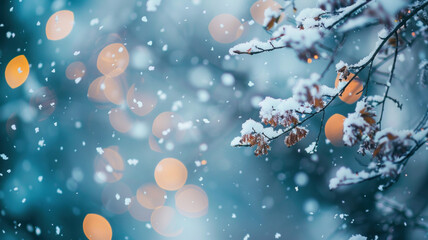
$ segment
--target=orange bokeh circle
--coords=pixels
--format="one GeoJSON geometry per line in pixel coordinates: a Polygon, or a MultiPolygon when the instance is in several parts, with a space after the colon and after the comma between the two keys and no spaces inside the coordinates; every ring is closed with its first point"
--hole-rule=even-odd
{"type": "Polygon", "coordinates": [[[66,68],[66,77],[70,80],[74,80],[78,78],[82,78],[85,75],[86,71],[86,66],[81,62],[77,61],[72,63],[66,68]]]}
{"type": "MultiPolygon", "coordinates": [[[[343,92],[339,97],[342,101],[348,104],[352,104],[359,100],[362,94],[363,86],[362,82],[360,81],[358,77],[355,77],[348,85],[343,92]]],[[[350,80],[354,77],[354,73],[350,73],[346,79],[342,79],[342,81],[348,82],[350,80]]],[[[335,81],[335,88],[337,88],[339,84],[339,82],[340,74],[338,74],[335,81]]]]}
{"type": "Polygon", "coordinates": [[[144,207],[148,209],[155,209],[161,206],[165,203],[165,199],[166,195],[165,191],[156,185],[154,184],[146,184],[142,186],[137,190],[137,192],[136,197],[139,203],[144,207]]]}
{"type": "Polygon", "coordinates": [[[95,173],[98,178],[104,182],[115,182],[121,179],[123,175],[124,163],[122,157],[114,147],[110,147],[108,148],[104,148],[102,154],[96,156],[94,163],[95,173]]]}
{"type": "Polygon", "coordinates": [[[158,115],[154,120],[152,126],[152,131],[153,135],[159,138],[164,138],[168,137],[172,135],[171,133],[174,129],[176,125],[177,120],[176,118],[176,114],[172,112],[163,112],[158,115]]]}
{"type": "MultiPolygon", "coordinates": [[[[252,18],[258,23],[258,24],[263,25],[265,16],[265,11],[267,8],[271,8],[274,12],[275,11],[279,12],[282,7],[278,2],[271,0],[258,0],[251,6],[250,10],[252,18]]],[[[280,23],[284,18],[285,14],[281,12],[280,20],[279,18],[278,23],[280,23]]]]}
{"type": "Polygon", "coordinates": [[[127,103],[131,111],[135,113],[136,115],[141,116],[147,115],[149,113],[153,110],[157,103],[157,98],[151,94],[140,90],[135,87],[134,83],[129,89],[127,93],[127,103]]]}
{"type": "Polygon", "coordinates": [[[158,233],[164,236],[169,237],[175,237],[181,234],[183,229],[182,230],[181,222],[179,216],[176,211],[172,208],[167,206],[163,206],[156,209],[152,212],[151,219],[151,224],[154,230],[158,233]]]}
{"type": "Polygon", "coordinates": [[[179,213],[187,217],[194,218],[200,217],[206,214],[208,210],[208,197],[203,189],[195,185],[186,185],[179,189],[175,195],[175,201],[176,207],[179,213]]]}
{"type": "Polygon", "coordinates": [[[187,177],[188,172],[186,166],[180,161],[176,159],[172,158],[165,158],[160,161],[157,165],[155,169],[154,175],[156,182],[158,186],[166,190],[170,191],[174,191],[179,189],[186,183],[187,177]]]}
{"type": "Polygon", "coordinates": [[[244,29],[242,24],[237,18],[230,14],[221,14],[214,17],[209,24],[208,29],[211,35],[217,42],[224,43],[229,43],[233,42],[239,38],[242,34],[244,29]]]}
{"type": "Polygon", "coordinates": [[[150,135],[148,140],[151,151],[152,150],[156,152],[162,153],[162,150],[159,145],[157,141],[153,135],[150,135]]]}
{"type": "Polygon", "coordinates": [[[73,28],[74,22],[74,15],[72,11],[67,10],[63,10],[55,13],[48,19],[46,26],[46,35],[49,40],[59,40],[64,38],[70,34],[73,28]]]}
{"type": "Polygon", "coordinates": [[[112,229],[109,222],[105,218],[100,215],[91,213],[86,215],[83,222],[83,230],[86,237],[90,240],[108,240],[112,239],[112,229]]]}
{"type": "Polygon", "coordinates": [[[29,64],[27,59],[24,55],[20,55],[10,60],[6,67],[5,72],[5,78],[7,83],[12,89],[16,88],[20,86],[27,80],[29,73],[29,64]]]}
{"type": "Polygon", "coordinates": [[[324,128],[327,139],[335,146],[344,146],[343,137],[343,124],[346,118],[346,117],[340,114],[333,114],[327,121],[324,128]]]}
{"type": "Polygon", "coordinates": [[[113,43],[103,48],[99,54],[97,60],[97,67],[100,72],[105,75],[111,77],[115,77],[123,73],[126,69],[129,63],[129,54],[126,48],[123,44],[119,43],[113,43]]]}
{"type": "Polygon", "coordinates": [[[153,211],[152,209],[148,209],[141,205],[138,201],[136,197],[132,197],[131,199],[131,203],[128,206],[128,210],[131,216],[135,219],[139,221],[146,222],[150,221],[150,218],[153,211]]]}
{"type": "Polygon", "coordinates": [[[105,76],[101,76],[101,77],[96,78],[89,86],[87,95],[89,99],[96,102],[100,102],[104,103],[109,101],[105,95],[104,93],[105,87],[104,81],[106,78],[105,76]]]}
{"type": "Polygon", "coordinates": [[[131,130],[132,126],[132,122],[128,115],[126,111],[119,108],[113,108],[109,113],[109,120],[112,127],[116,130],[120,132],[125,133],[131,130]]]}

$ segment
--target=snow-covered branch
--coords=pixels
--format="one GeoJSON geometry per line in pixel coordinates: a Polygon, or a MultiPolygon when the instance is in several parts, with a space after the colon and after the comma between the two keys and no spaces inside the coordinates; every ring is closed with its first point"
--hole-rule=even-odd
{"type": "MultiPolygon", "coordinates": [[[[427,140],[427,130],[423,130],[427,120],[425,117],[415,130],[406,130],[382,129],[381,125],[386,99],[392,100],[401,110],[402,105],[399,101],[389,95],[397,63],[398,52],[411,46],[414,41],[410,42],[404,39],[402,35],[408,22],[416,17],[423,18],[420,13],[428,4],[428,0],[406,6],[393,9],[400,15],[396,24],[382,22],[386,26],[378,34],[378,39],[373,50],[365,57],[353,64],[349,64],[339,61],[336,65],[336,70],[338,74],[338,82],[334,89],[318,83],[333,62],[334,56],[321,76],[314,74],[308,79],[300,79],[294,87],[292,96],[286,99],[275,99],[267,96],[260,104],[260,123],[251,119],[242,125],[241,135],[232,141],[231,146],[256,146],[255,155],[267,154],[270,142],[285,135],[284,142],[288,148],[306,137],[309,131],[303,125],[322,112],[321,126],[316,141],[306,148],[308,153],[313,153],[316,149],[323,125],[325,111],[336,98],[344,99],[343,94],[351,94],[347,87],[359,82],[359,74],[369,66],[369,72],[363,88],[354,94],[358,98],[363,90],[365,97],[356,104],[355,112],[348,115],[343,122],[343,144],[347,146],[359,145],[358,153],[371,156],[371,162],[367,169],[357,172],[345,167],[340,168],[336,175],[330,182],[330,189],[334,189],[340,186],[353,184],[376,178],[388,179],[387,184],[379,186],[381,190],[387,187],[395,181],[403,170],[408,160],[427,140]],[[370,77],[382,64],[393,58],[387,83],[380,85],[386,87],[383,96],[368,96],[368,85],[377,82],[370,77]],[[376,58],[394,48],[394,53],[383,58],[378,64],[374,65],[376,58]],[[380,114],[376,111],[380,105],[380,114]]],[[[297,26],[284,25],[277,28],[272,34],[272,38],[265,42],[254,40],[236,46],[230,50],[231,54],[254,54],[286,47],[295,49],[302,60],[318,56],[316,45],[323,46],[322,41],[329,31],[335,31],[335,26],[344,23],[352,17],[365,11],[373,1],[367,0],[351,1],[350,6],[335,5],[336,1],[325,1],[319,8],[303,9],[296,18],[297,26]]],[[[267,11],[268,19],[276,18],[280,15],[267,11]]],[[[339,47],[336,47],[333,53],[337,54],[339,47]]],[[[383,15],[373,17],[384,18],[383,15]]],[[[370,10],[368,14],[374,15],[370,10]]]]}

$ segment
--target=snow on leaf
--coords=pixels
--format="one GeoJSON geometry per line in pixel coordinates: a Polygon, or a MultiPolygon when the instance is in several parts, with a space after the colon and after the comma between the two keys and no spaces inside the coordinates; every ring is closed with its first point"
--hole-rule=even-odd
{"type": "MultiPolygon", "coordinates": [[[[352,146],[361,141],[373,141],[374,135],[378,130],[378,126],[376,125],[376,121],[374,120],[375,114],[373,107],[364,99],[356,103],[355,112],[348,115],[344,122],[343,127],[343,133],[344,131],[343,140],[346,146],[352,146]]],[[[365,150],[370,150],[369,148],[365,150]]]]}
{"type": "Polygon", "coordinates": [[[305,138],[308,132],[309,131],[304,128],[296,127],[290,132],[288,136],[285,137],[284,142],[287,146],[288,147],[290,147],[294,145],[304,138],[305,138]]]}
{"type": "Polygon", "coordinates": [[[269,7],[270,8],[265,9],[264,16],[265,16],[263,25],[266,30],[270,30],[275,27],[280,18],[281,14],[279,11],[275,11],[273,10],[269,7]]]}

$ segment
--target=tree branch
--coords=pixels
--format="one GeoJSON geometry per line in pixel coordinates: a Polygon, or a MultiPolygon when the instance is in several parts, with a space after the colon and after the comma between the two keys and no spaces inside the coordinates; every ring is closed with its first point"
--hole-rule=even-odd
{"type": "Polygon", "coordinates": [[[388,92],[389,92],[391,86],[395,68],[397,59],[398,49],[398,45],[399,41],[398,40],[398,35],[396,31],[395,33],[396,41],[396,45],[394,57],[390,74],[389,79],[386,85],[386,88],[383,99],[381,102],[382,106],[380,116],[380,118],[378,122],[379,126],[380,129],[381,127],[382,119],[383,117],[385,105],[385,102],[388,96],[388,92]]]}

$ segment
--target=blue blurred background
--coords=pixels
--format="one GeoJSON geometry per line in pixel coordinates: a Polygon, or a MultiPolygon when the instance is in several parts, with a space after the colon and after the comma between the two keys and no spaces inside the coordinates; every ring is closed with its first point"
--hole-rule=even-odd
{"type": "MultiPolygon", "coordinates": [[[[239,134],[241,124],[248,118],[258,119],[258,102],[266,96],[289,98],[294,81],[300,78],[308,78],[312,72],[322,72],[329,59],[320,59],[310,64],[300,61],[292,50],[286,49],[253,56],[229,56],[228,49],[236,44],[254,38],[265,39],[270,36],[252,18],[250,10],[255,1],[241,0],[163,0],[155,12],[147,12],[145,0],[95,0],[91,1],[63,0],[5,0],[0,2],[0,72],[2,77],[0,98],[1,150],[9,159],[0,161],[0,239],[85,239],[81,224],[87,213],[97,213],[109,220],[113,230],[113,239],[162,239],[166,238],[153,230],[148,222],[135,220],[128,212],[114,213],[103,204],[102,193],[110,184],[96,181],[94,161],[98,154],[96,149],[116,146],[124,161],[123,177],[118,181],[130,188],[133,197],[141,185],[154,182],[154,169],[160,160],[167,157],[178,158],[188,169],[187,183],[199,186],[207,193],[210,208],[205,216],[195,219],[183,218],[183,233],[172,239],[347,239],[354,233],[373,235],[377,233],[376,226],[381,227],[374,205],[376,183],[369,182],[331,192],[327,183],[339,166],[346,165],[356,169],[361,168],[356,152],[326,144],[324,134],[317,154],[309,155],[304,150],[316,137],[319,127],[319,117],[310,122],[311,136],[288,150],[280,139],[272,145],[273,149],[267,157],[254,157],[252,148],[230,148],[230,141],[239,134]],[[95,79],[102,76],[96,65],[98,53],[109,43],[123,43],[130,54],[129,65],[121,80],[124,95],[133,83],[156,98],[157,104],[149,114],[139,117],[126,108],[126,104],[100,103],[87,98],[88,88],[95,79]],[[232,15],[243,24],[242,33],[233,43],[221,43],[214,40],[207,27],[215,16],[225,13],[232,15]],[[45,25],[51,14],[64,9],[74,12],[75,24],[71,33],[63,40],[51,41],[46,38],[45,25]],[[4,68],[12,58],[23,53],[31,65],[29,78],[21,87],[11,90],[4,80],[4,68]],[[176,129],[173,137],[160,140],[151,133],[154,120],[161,112],[173,112],[180,122],[192,123],[191,127],[184,130],[176,129]],[[114,108],[122,109],[128,116],[131,130],[124,134],[113,128],[109,120],[109,111],[114,108]],[[65,76],[67,66],[76,61],[84,63],[87,71],[78,84],[65,76]],[[128,165],[127,159],[139,159],[138,165],[128,165]],[[206,165],[198,164],[206,159],[206,165]],[[46,103],[56,102],[53,107],[46,103]]],[[[391,93],[405,104],[402,113],[391,103],[386,106],[385,125],[398,128],[412,128],[418,121],[427,102],[426,88],[418,85],[417,62],[426,57],[427,48],[418,42],[412,47],[420,50],[399,53],[406,63],[398,67],[397,87],[391,93]]],[[[425,192],[427,162],[422,150],[413,158],[400,182],[386,193],[399,201],[418,200],[425,192]]],[[[350,33],[338,59],[355,63],[370,52],[374,46],[379,28],[374,27],[350,33]]],[[[336,101],[327,114],[352,112],[354,107],[336,101]]],[[[403,236],[416,240],[425,235],[423,231],[407,231],[403,226],[403,236]]],[[[322,82],[332,87],[336,74],[332,67],[322,82]]],[[[296,1],[297,10],[316,6],[316,1],[296,1]]],[[[174,206],[174,193],[169,192],[165,205],[174,206]]],[[[325,44],[333,48],[336,43],[331,41],[325,44]]]]}

